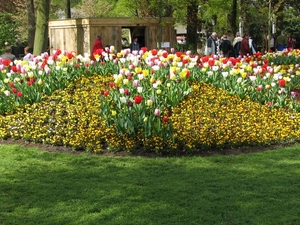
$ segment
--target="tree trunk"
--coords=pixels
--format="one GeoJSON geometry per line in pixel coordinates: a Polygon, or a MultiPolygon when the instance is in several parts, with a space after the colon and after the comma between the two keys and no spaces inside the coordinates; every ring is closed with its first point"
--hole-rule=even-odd
{"type": "Polygon", "coordinates": [[[34,45],[35,26],[36,25],[35,22],[36,20],[35,15],[34,4],[34,0],[27,0],[27,9],[28,27],[28,44],[26,44],[30,47],[33,47],[34,45]]]}
{"type": "Polygon", "coordinates": [[[65,15],[66,19],[72,18],[71,17],[71,5],[70,0],[64,0],[66,1],[65,4],[66,2],[65,9],[65,15]]]}
{"type": "Polygon", "coordinates": [[[50,9],[50,0],[41,0],[38,2],[37,15],[36,24],[36,28],[34,42],[34,55],[38,55],[48,50],[48,25],[50,9]]]}
{"type": "Polygon", "coordinates": [[[234,36],[237,31],[237,0],[233,0],[232,5],[231,18],[230,22],[230,26],[233,32],[232,32],[234,36]]]}
{"type": "Polygon", "coordinates": [[[197,52],[197,24],[198,20],[197,16],[198,10],[198,6],[197,1],[193,0],[187,7],[187,40],[186,40],[189,47],[189,50],[192,50],[194,53],[197,52]]]}

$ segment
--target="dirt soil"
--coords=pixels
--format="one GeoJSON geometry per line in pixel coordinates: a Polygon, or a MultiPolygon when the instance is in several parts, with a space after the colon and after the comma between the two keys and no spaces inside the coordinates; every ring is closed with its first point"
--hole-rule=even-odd
{"type": "MultiPolygon", "coordinates": [[[[294,145],[295,143],[286,143],[282,144],[263,146],[252,146],[233,148],[227,149],[211,150],[203,152],[204,151],[194,154],[202,157],[206,156],[219,155],[236,155],[256,152],[260,152],[268,150],[274,150],[280,148],[294,145]]],[[[94,154],[92,153],[88,153],[84,151],[75,151],[72,147],[48,145],[40,143],[28,142],[21,140],[8,139],[6,140],[0,140],[0,144],[19,145],[25,147],[36,148],[40,150],[51,152],[63,153],[78,154],[94,154]]],[[[160,157],[171,156],[169,155],[158,155],[155,153],[146,153],[142,151],[138,151],[134,153],[130,153],[126,151],[111,152],[106,150],[102,150],[104,151],[98,155],[113,156],[131,156],[154,157],[160,157]]],[[[185,156],[189,155],[181,154],[183,155],[175,155],[178,157],[185,156]]]]}

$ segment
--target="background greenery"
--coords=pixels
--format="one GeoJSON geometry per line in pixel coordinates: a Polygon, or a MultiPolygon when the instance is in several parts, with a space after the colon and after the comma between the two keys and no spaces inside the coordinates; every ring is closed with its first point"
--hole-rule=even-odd
{"type": "Polygon", "coordinates": [[[7,13],[0,13],[0,44],[1,42],[0,49],[0,53],[1,55],[4,51],[5,46],[4,43],[7,42],[11,44],[14,44],[16,39],[16,35],[20,34],[19,33],[17,29],[19,24],[17,21],[14,21],[13,17],[11,14],[7,13]]]}

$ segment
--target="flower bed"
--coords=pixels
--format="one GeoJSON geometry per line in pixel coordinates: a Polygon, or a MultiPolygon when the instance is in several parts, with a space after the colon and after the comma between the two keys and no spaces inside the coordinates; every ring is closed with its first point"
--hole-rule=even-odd
{"type": "Polygon", "coordinates": [[[244,58],[226,58],[193,56],[188,52],[184,53],[153,50],[149,51],[145,49],[131,54],[125,49],[118,53],[111,51],[102,52],[94,58],[98,61],[92,62],[87,55],[83,56],[65,52],[56,51],[50,56],[46,54],[34,57],[32,61],[16,61],[14,65],[4,60],[0,61],[0,68],[2,72],[0,99],[0,137],[20,139],[57,145],[64,145],[91,151],[102,151],[103,149],[131,151],[137,149],[160,152],[192,152],[212,148],[227,148],[235,146],[258,144],[262,145],[297,140],[299,136],[299,105],[298,101],[299,79],[298,50],[263,55],[259,53],[253,56],[244,58]],[[284,64],[293,60],[293,64],[284,64]],[[282,58],[282,64],[278,64],[282,58]]]}

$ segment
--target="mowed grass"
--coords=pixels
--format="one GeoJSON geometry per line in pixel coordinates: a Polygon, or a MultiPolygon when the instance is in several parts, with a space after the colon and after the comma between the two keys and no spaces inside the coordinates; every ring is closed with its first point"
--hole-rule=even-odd
{"type": "Polygon", "coordinates": [[[86,154],[74,154],[49,152],[31,148],[26,148],[16,145],[0,145],[0,225],[14,224],[31,225],[43,224],[106,225],[128,224],[137,225],[145,225],[228,224],[257,224],[270,225],[289,224],[294,225],[300,223],[300,145],[257,153],[244,154],[236,156],[187,157],[153,158],[105,156],[86,154]]]}

